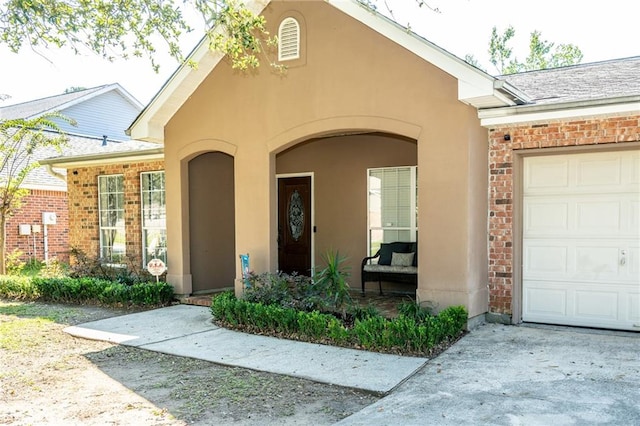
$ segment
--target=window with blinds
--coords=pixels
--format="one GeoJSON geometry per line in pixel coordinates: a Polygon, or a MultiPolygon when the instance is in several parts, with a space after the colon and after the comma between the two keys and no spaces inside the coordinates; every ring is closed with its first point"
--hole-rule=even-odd
{"type": "Polygon", "coordinates": [[[288,17],[281,22],[278,32],[278,57],[279,61],[284,61],[298,59],[300,56],[300,27],[298,22],[295,18],[288,17]]]}
{"type": "Polygon", "coordinates": [[[119,263],[123,261],[126,253],[125,222],[124,217],[124,192],[123,175],[104,175],[98,176],[99,214],[100,240],[100,257],[105,261],[109,263],[119,263]]]}
{"type": "Polygon", "coordinates": [[[381,243],[400,241],[412,242],[417,240],[417,166],[408,166],[406,167],[395,167],[368,169],[368,244],[370,256],[375,254],[379,248],[381,243]]]}
{"type": "Polygon", "coordinates": [[[140,174],[141,184],[142,231],[143,253],[143,265],[145,265],[152,259],[160,259],[167,263],[166,232],[166,209],[165,186],[165,175],[164,171],[157,171],[153,172],[144,172],[140,174]]]}

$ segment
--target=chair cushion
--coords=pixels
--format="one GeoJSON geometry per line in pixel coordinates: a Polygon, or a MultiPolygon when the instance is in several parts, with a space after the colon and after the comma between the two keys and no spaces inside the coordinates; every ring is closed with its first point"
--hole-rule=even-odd
{"type": "Polygon", "coordinates": [[[417,267],[409,266],[399,266],[372,264],[374,265],[364,265],[364,272],[385,273],[390,273],[413,274],[417,274],[417,267]]]}

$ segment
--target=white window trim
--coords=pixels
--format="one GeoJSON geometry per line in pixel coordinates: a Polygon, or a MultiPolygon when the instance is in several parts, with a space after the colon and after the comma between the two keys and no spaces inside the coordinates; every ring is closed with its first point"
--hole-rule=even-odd
{"type": "Polygon", "coordinates": [[[376,253],[371,253],[371,233],[372,229],[379,230],[408,230],[411,234],[411,242],[416,242],[416,238],[418,231],[417,214],[412,214],[410,218],[410,223],[409,227],[390,227],[384,226],[372,228],[369,214],[371,207],[370,203],[371,199],[370,174],[372,170],[385,170],[409,168],[411,175],[411,193],[416,195],[410,199],[410,208],[412,212],[417,211],[417,166],[396,166],[392,167],[387,167],[369,168],[366,170],[367,192],[367,245],[366,250],[367,256],[371,256],[376,253]]]}
{"type": "MultiPolygon", "coordinates": [[[[102,193],[100,189],[100,183],[101,179],[105,178],[116,177],[122,177],[122,190],[124,195],[124,174],[111,174],[107,175],[98,175],[98,217],[99,239],[99,248],[98,252],[100,258],[104,258],[103,255],[103,249],[104,245],[103,236],[103,230],[109,229],[113,229],[118,230],[118,227],[104,227],[102,224],[102,215],[103,211],[102,206],[102,193]]],[[[122,229],[125,236],[125,248],[122,256],[125,257],[126,255],[126,227],[123,226],[122,229]]],[[[117,265],[123,262],[113,263],[113,259],[107,259],[109,265],[117,265]]],[[[123,199],[123,204],[121,208],[124,217],[125,209],[125,204],[123,199]]]]}
{"type": "MultiPolygon", "coordinates": [[[[286,61],[298,59],[300,58],[300,24],[295,18],[291,17],[286,17],[280,24],[278,31],[278,61],[286,61]],[[295,45],[286,49],[287,53],[285,56],[283,53],[283,42],[285,41],[285,37],[283,37],[283,30],[290,29],[287,27],[291,25],[295,25],[295,45]],[[295,52],[288,54],[289,50],[294,50],[295,48],[295,52]]],[[[292,41],[287,36],[286,41],[291,43],[292,41]]]]}
{"type": "MultiPolygon", "coordinates": [[[[145,226],[144,217],[144,207],[145,209],[143,192],[144,192],[143,186],[142,184],[144,175],[158,174],[159,173],[165,174],[165,170],[159,170],[155,171],[141,172],[140,175],[140,194],[141,198],[140,203],[140,223],[142,246],[142,259],[143,267],[145,268],[150,259],[147,259],[147,243],[145,235],[145,230],[153,229],[156,230],[162,229],[166,232],[166,222],[164,228],[160,227],[151,227],[145,226]]],[[[166,174],[165,176],[165,220],[166,218],[166,174]]],[[[167,263],[167,259],[165,258],[165,264],[167,263]]],[[[165,254],[166,257],[166,251],[165,254]]]]}

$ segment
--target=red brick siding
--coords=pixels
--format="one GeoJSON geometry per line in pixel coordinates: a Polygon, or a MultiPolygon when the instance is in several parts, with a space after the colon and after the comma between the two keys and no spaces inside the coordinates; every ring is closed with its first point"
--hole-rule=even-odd
{"type": "Polygon", "coordinates": [[[141,264],[142,243],[140,187],[140,172],[164,170],[164,161],[154,161],[125,164],[118,164],[74,169],[68,170],[68,189],[70,218],[69,223],[69,241],[70,247],[80,249],[90,256],[95,257],[99,256],[98,188],[98,176],[122,174],[124,178],[125,206],[126,256],[141,264]]]}
{"type": "Polygon", "coordinates": [[[489,186],[489,287],[490,295],[489,312],[511,315],[512,311],[513,277],[513,152],[531,149],[552,149],[556,147],[622,143],[640,141],[640,115],[633,116],[613,117],[602,119],[579,120],[562,122],[556,121],[543,124],[527,124],[494,128],[489,130],[489,141],[490,145],[489,156],[490,179],[489,186]],[[509,142],[503,139],[507,133],[511,136],[509,142]]]}
{"type": "Polygon", "coordinates": [[[33,258],[44,261],[44,230],[42,224],[42,212],[55,212],[57,216],[55,225],[48,225],[47,232],[48,259],[55,258],[64,262],[68,262],[68,213],[66,193],[62,191],[36,190],[30,190],[29,194],[22,200],[22,206],[13,216],[8,219],[6,229],[6,242],[7,254],[17,249],[25,254],[20,258],[24,261],[33,258]],[[19,235],[19,224],[40,225],[41,233],[27,236],[19,235]]]}

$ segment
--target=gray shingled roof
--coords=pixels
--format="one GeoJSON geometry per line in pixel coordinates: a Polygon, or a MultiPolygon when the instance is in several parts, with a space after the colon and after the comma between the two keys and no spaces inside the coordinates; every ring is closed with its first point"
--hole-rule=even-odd
{"type": "Polygon", "coordinates": [[[581,101],[585,101],[632,96],[640,96],[640,56],[628,58],[565,67],[535,71],[496,77],[516,87],[528,95],[535,104],[548,104],[581,101]]]}
{"type": "Polygon", "coordinates": [[[109,85],[103,85],[97,87],[64,94],[57,95],[4,107],[0,107],[0,119],[32,118],[46,112],[54,111],[63,105],[76,100],[91,95],[109,85]]]}
{"type": "MultiPolygon", "coordinates": [[[[158,148],[158,144],[133,140],[125,141],[108,141],[104,146],[102,138],[91,138],[73,135],[67,135],[68,139],[68,143],[63,147],[61,152],[51,147],[39,149],[34,155],[34,159],[38,161],[46,159],[64,157],[71,157],[91,154],[112,153],[132,152],[149,149],[158,148]]],[[[66,183],[48,173],[45,167],[40,167],[30,172],[22,186],[28,188],[46,187],[57,188],[62,191],[66,191],[66,183]]],[[[66,174],[66,170],[60,169],[55,170],[62,175],[66,174]]]]}

